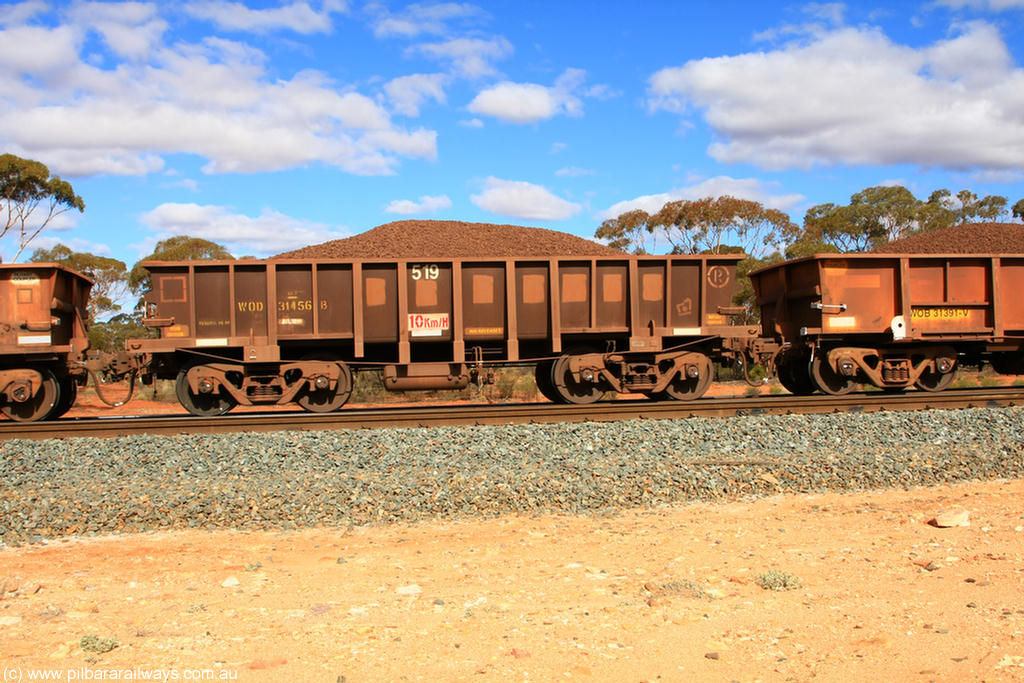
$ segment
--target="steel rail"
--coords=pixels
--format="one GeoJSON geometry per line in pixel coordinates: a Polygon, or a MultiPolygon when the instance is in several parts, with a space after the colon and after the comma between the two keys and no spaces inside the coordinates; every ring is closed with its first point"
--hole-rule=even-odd
{"type": "Polygon", "coordinates": [[[1024,405],[1024,386],[977,390],[948,390],[941,392],[910,391],[900,394],[869,392],[837,396],[809,396],[775,395],[729,398],[706,398],[691,402],[634,400],[611,401],[582,406],[545,403],[508,404],[434,405],[407,407],[353,408],[325,414],[292,412],[239,413],[210,418],[177,415],[71,418],[35,423],[0,422],[0,440],[127,436],[135,434],[175,435],[296,430],[302,431],[528,423],[599,422],[635,419],[678,419],[768,414],[803,414],[845,412],[900,411],[1024,405]]]}

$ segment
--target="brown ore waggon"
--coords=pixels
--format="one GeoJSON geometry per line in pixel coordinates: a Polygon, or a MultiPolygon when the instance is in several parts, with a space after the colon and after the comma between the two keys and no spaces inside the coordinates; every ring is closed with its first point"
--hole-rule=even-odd
{"type": "Polygon", "coordinates": [[[957,365],[990,363],[999,374],[1024,374],[1024,255],[864,254],[827,254],[794,260],[754,271],[751,276],[761,314],[763,339],[774,339],[780,348],[773,365],[781,383],[793,393],[809,394],[817,390],[830,394],[844,394],[862,382],[895,392],[911,386],[930,391],[941,391],[953,381],[957,365]]]}
{"type": "Polygon", "coordinates": [[[308,260],[144,262],[151,276],[144,323],[159,330],[159,338],[128,341],[128,352],[140,358],[144,380],[175,379],[178,399],[194,415],[217,415],[239,405],[295,403],[314,413],[339,409],[351,394],[354,371],[378,372],[386,389],[395,391],[463,388],[471,382],[492,382],[494,366],[534,366],[539,389],[552,401],[589,404],[610,392],[635,392],[684,400],[702,396],[713,378],[712,363],[735,360],[759,333],[757,327],[729,324],[744,309],[733,305],[739,255],[653,256],[432,259],[428,260],[308,260]]]}
{"type": "Polygon", "coordinates": [[[76,398],[78,384],[84,383],[87,378],[85,365],[88,342],[86,334],[87,308],[92,281],[79,273],[53,263],[0,264],[0,412],[15,421],[32,421],[59,417],[68,411],[76,398]]]}

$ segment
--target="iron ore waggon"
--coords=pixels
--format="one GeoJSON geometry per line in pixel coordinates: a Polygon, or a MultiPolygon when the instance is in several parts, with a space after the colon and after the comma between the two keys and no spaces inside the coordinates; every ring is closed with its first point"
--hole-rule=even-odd
{"type": "Polygon", "coordinates": [[[75,401],[78,385],[86,380],[85,360],[88,347],[86,332],[87,308],[92,281],[79,273],[54,263],[0,264],[0,412],[15,421],[32,421],[58,417],[67,412],[75,401]]]}
{"type": "Polygon", "coordinates": [[[730,324],[744,309],[733,305],[740,255],[607,257],[430,259],[422,260],[308,260],[143,262],[151,277],[144,322],[159,331],[159,338],[130,340],[127,350],[142,359],[143,381],[173,378],[180,403],[195,415],[218,415],[238,405],[295,403],[314,413],[339,409],[351,395],[353,371],[377,371],[388,391],[455,389],[493,379],[492,367],[504,365],[533,365],[539,390],[553,400],[568,403],[594,402],[609,392],[635,392],[684,400],[701,396],[713,379],[712,364],[736,359],[758,333],[757,327],[730,324]]]}
{"type": "Polygon", "coordinates": [[[774,339],[782,351],[775,358],[775,370],[781,383],[792,392],[805,395],[817,390],[830,394],[844,394],[861,382],[895,392],[911,386],[930,391],[941,391],[953,381],[957,365],[990,363],[998,373],[1024,374],[1024,255],[864,254],[826,254],[793,260],[755,271],[751,277],[761,312],[762,338],[774,339]]]}

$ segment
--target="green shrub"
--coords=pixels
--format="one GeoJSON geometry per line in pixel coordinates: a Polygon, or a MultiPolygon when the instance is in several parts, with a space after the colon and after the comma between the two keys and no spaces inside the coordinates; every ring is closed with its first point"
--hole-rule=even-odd
{"type": "Polygon", "coordinates": [[[766,590],[772,590],[776,591],[797,589],[801,586],[801,582],[799,578],[791,574],[777,570],[771,570],[760,575],[756,580],[759,586],[766,590]]]}

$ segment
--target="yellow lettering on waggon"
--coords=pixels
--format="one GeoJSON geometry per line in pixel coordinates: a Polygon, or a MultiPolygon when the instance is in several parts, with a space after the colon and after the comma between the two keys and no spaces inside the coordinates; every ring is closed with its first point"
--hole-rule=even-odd
{"type": "Polygon", "coordinates": [[[970,317],[970,309],[962,307],[917,307],[912,309],[912,318],[920,320],[934,319],[935,320],[963,320],[970,317]]]}

